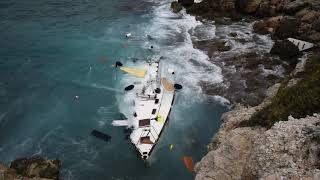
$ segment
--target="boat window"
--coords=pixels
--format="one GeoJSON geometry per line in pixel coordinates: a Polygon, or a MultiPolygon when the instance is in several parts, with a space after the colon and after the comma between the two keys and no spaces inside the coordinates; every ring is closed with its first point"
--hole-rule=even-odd
{"type": "Polygon", "coordinates": [[[150,119],[146,119],[142,120],[139,120],[139,127],[149,126],[150,124],[150,119]]]}
{"type": "Polygon", "coordinates": [[[156,109],[153,109],[152,112],[152,114],[155,114],[156,113],[156,109]]]}
{"type": "Polygon", "coordinates": [[[159,103],[159,99],[155,99],[155,104],[158,104],[159,103]]]}
{"type": "Polygon", "coordinates": [[[137,117],[136,111],[134,114],[134,117],[137,117]]]}

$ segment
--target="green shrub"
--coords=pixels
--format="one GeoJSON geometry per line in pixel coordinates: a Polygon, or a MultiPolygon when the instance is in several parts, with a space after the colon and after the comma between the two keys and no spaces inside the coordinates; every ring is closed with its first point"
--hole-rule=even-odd
{"type": "Polygon", "coordinates": [[[320,112],[320,57],[312,57],[307,61],[306,70],[305,72],[299,75],[302,80],[295,85],[289,88],[286,88],[287,80],[284,81],[276,96],[272,100],[271,104],[255,114],[253,116],[249,121],[241,123],[240,126],[261,126],[269,128],[276,122],[280,121],[284,121],[288,120],[288,116],[291,115],[295,118],[301,118],[314,113],[320,112]]]}

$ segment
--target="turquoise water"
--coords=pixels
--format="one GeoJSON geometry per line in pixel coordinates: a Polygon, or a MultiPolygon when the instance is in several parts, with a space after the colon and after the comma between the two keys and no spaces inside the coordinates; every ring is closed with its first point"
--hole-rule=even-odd
{"type": "MultiPolygon", "coordinates": [[[[217,98],[204,96],[198,83],[202,80],[213,83],[221,81],[221,70],[209,62],[205,54],[193,48],[191,43],[192,31],[203,26],[192,17],[185,14],[175,15],[169,11],[169,1],[89,0],[28,1],[2,0],[0,6],[0,161],[8,163],[16,158],[37,155],[52,158],[57,158],[62,161],[61,178],[66,179],[185,179],[193,179],[194,175],[186,170],[181,159],[185,155],[191,156],[198,162],[206,152],[206,146],[219,127],[221,114],[228,109],[215,99],[217,98]],[[131,79],[125,79],[123,75],[109,66],[116,60],[135,65],[132,60],[142,61],[149,58],[158,58],[162,55],[166,68],[173,68],[176,72],[178,81],[185,87],[178,95],[167,126],[153,154],[150,167],[145,167],[130,143],[126,140],[122,129],[111,125],[112,119],[119,119],[119,113],[126,109],[122,96],[123,88],[131,79]],[[92,129],[97,129],[111,135],[113,139],[107,143],[89,136],[92,129]],[[123,36],[130,31],[134,38],[129,40],[123,36]],[[174,149],[169,151],[168,144],[174,144],[174,149]],[[151,44],[155,47],[152,52],[147,49],[151,44]],[[146,34],[152,35],[152,40],[146,39],[146,34]]],[[[212,36],[213,29],[209,29],[205,36],[212,36]]]]}

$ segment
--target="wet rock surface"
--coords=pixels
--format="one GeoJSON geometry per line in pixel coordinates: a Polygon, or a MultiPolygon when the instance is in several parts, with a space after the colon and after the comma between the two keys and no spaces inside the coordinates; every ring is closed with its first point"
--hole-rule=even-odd
{"type": "Polygon", "coordinates": [[[26,179],[31,178],[35,180],[57,180],[59,179],[59,175],[60,161],[58,160],[49,160],[39,157],[32,157],[30,158],[23,158],[15,160],[11,162],[10,168],[5,165],[0,163],[0,180],[5,180],[26,179]]]}
{"type": "Polygon", "coordinates": [[[291,42],[287,40],[278,40],[280,41],[276,41],[271,50],[270,53],[274,55],[279,55],[280,58],[285,61],[289,63],[290,65],[295,66],[298,61],[297,60],[298,57],[301,53],[298,48],[297,46],[296,46],[291,42]]]}
{"type": "MultiPolygon", "coordinates": [[[[215,21],[217,27],[216,38],[229,42],[231,49],[226,52],[217,51],[209,51],[207,46],[213,46],[207,41],[204,46],[194,46],[208,53],[212,62],[221,68],[224,79],[222,83],[212,85],[202,81],[203,92],[212,95],[219,95],[227,98],[231,103],[236,104],[232,111],[225,113],[222,119],[223,123],[219,131],[208,146],[209,153],[196,165],[196,180],[211,179],[320,179],[320,167],[319,163],[320,145],[319,137],[320,131],[320,115],[316,114],[304,118],[296,119],[289,117],[289,121],[281,121],[274,124],[269,130],[258,126],[248,127],[242,127],[240,122],[248,122],[252,116],[270,104],[272,99],[278,91],[280,84],[275,84],[292,71],[292,74],[301,73],[305,62],[303,58],[297,59],[301,55],[297,47],[290,43],[286,38],[294,38],[314,43],[316,47],[308,53],[313,54],[318,53],[320,45],[320,1],[316,0],[205,0],[188,8],[187,12],[197,16],[215,21]],[[258,34],[269,35],[274,40],[274,45],[270,45],[270,49],[264,48],[254,48],[248,44],[252,43],[261,46],[261,36],[253,34],[240,27],[237,32],[231,27],[241,19],[256,20],[253,26],[253,31],[258,34]],[[233,34],[221,27],[225,25],[232,29],[233,34]],[[293,69],[298,61],[297,69],[293,69]],[[247,16],[254,16],[253,19],[247,16]],[[237,48],[241,44],[242,48],[237,48]],[[264,18],[259,20],[255,18],[264,18]],[[264,90],[270,87],[268,91],[264,90]]],[[[287,86],[292,87],[302,79],[298,78],[287,79],[287,86]]]]}
{"type": "Polygon", "coordinates": [[[183,7],[179,2],[175,1],[171,3],[171,8],[174,13],[178,13],[179,12],[183,9],[183,7]]]}
{"type": "Polygon", "coordinates": [[[208,148],[209,152],[196,166],[197,180],[208,179],[267,179],[280,177],[280,179],[289,179],[294,177],[299,178],[316,179],[320,178],[319,163],[318,163],[320,148],[318,139],[319,135],[320,114],[317,114],[305,118],[295,119],[289,116],[289,120],[276,123],[272,128],[268,130],[260,127],[239,127],[239,124],[244,121],[248,121],[254,113],[260,110],[271,103],[271,99],[275,96],[281,84],[277,84],[268,89],[268,96],[260,105],[249,108],[238,105],[231,111],[223,115],[223,123],[219,131],[215,136],[208,148]]]}

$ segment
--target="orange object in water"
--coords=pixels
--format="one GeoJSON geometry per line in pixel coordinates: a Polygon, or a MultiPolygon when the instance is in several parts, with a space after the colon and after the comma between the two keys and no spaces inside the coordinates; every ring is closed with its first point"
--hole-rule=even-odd
{"type": "Polygon", "coordinates": [[[195,171],[194,170],[194,165],[193,160],[191,156],[184,156],[183,159],[185,165],[187,169],[191,172],[195,171]]]}

